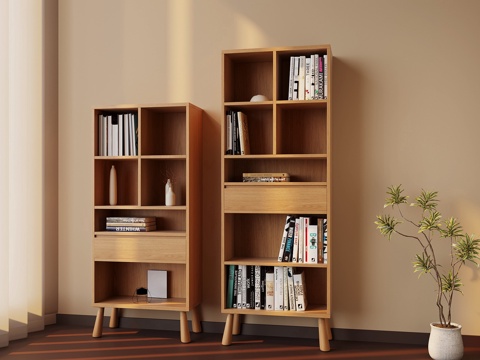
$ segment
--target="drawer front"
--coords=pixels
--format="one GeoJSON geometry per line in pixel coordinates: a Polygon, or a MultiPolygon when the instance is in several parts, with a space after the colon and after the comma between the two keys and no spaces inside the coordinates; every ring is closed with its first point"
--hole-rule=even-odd
{"type": "Polygon", "coordinates": [[[257,186],[253,185],[246,186],[238,185],[227,185],[224,191],[224,208],[225,212],[279,213],[306,214],[319,214],[326,213],[327,209],[327,195],[326,186],[317,185],[313,186],[309,185],[288,185],[290,186],[280,185],[269,186],[261,185],[257,186]]]}
{"type": "Polygon", "coordinates": [[[93,250],[94,256],[94,260],[99,261],[111,261],[167,263],[185,263],[186,259],[186,241],[184,237],[145,237],[141,238],[108,236],[97,236],[94,240],[93,250]]]}

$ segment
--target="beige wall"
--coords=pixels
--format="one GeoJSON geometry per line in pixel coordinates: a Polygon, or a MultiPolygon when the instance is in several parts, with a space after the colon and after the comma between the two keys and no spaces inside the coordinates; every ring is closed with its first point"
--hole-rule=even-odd
{"type": "MultiPolygon", "coordinates": [[[[389,243],[378,235],[374,226],[375,215],[382,211],[386,186],[400,183],[413,193],[423,188],[439,190],[443,202],[441,210],[462,220],[466,231],[480,233],[480,169],[478,165],[480,123],[477,97],[480,93],[480,43],[476,39],[480,31],[480,1],[402,0],[289,1],[177,0],[173,1],[63,0],[59,3],[59,313],[94,315],[96,310],[91,307],[92,165],[93,146],[92,107],[111,104],[138,103],[192,102],[205,110],[204,135],[204,273],[202,314],[205,321],[222,322],[226,319],[219,311],[220,184],[221,50],[228,49],[302,45],[331,44],[334,56],[334,221],[333,327],[339,328],[429,332],[429,322],[436,320],[433,289],[427,277],[418,280],[410,265],[416,246],[393,241],[389,243]]],[[[480,272],[469,266],[463,271],[464,296],[457,296],[453,320],[462,324],[464,334],[480,335],[480,272]]],[[[315,326],[313,319],[246,317],[247,322],[315,326]]],[[[177,318],[177,313],[127,312],[128,316],[177,318]]]]}

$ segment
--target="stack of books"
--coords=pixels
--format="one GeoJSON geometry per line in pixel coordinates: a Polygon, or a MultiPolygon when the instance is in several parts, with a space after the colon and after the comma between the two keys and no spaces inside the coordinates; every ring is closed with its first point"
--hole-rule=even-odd
{"type": "Polygon", "coordinates": [[[243,182],[289,182],[290,180],[290,175],[287,173],[243,173],[243,182]]]}
{"type": "Polygon", "coordinates": [[[152,231],[156,230],[156,217],[106,217],[106,231],[123,232],[143,232],[152,231]]]}
{"type": "Polygon", "coordinates": [[[290,266],[276,266],[244,265],[229,265],[228,270],[226,308],[261,310],[301,311],[305,311],[308,304],[306,293],[305,276],[303,269],[296,269],[290,266]]]}

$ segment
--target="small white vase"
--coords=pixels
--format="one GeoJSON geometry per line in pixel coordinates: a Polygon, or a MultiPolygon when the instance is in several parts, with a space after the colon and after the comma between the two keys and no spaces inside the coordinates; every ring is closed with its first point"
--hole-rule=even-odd
{"type": "Polygon", "coordinates": [[[430,323],[431,330],[428,345],[428,349],[430,357],[435,360],[457,360],[462,359],[464,350],[463,342],[461,332],[461,325],[450,323],[456,328],[445,328],[434,326],[438,323],[430,323]]]}
{"type": "Polygon", "coordinates": [[[165,205],[167,206],[171,206],[175,205],[175,194],[173,189],[173,185],[170,180],[169,178],[165,186],[165,205]]]}
{"type": "Polygon", "coordinates": [[[117,205],[117,176],[115,167],[112,165],[110,172],[109,194],[109,204],[112,205],[117,205]]]}

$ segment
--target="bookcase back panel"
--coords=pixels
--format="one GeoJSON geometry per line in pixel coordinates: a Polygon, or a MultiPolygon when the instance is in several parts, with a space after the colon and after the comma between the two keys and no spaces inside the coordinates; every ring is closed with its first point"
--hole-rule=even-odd
{"type": "Polygon", "coordinates": [[[290,176],[290,182],[325,182],[327,179],[327,162],[326,158],[265,158],[260,161],[250,158],[242,158],[242,156],[233,156],[226,159],[224,173],[226,182],[243,182],[243,173],[288,173],[290,176]]]}
{"type": "Polygon", "coordinates": [[[308,186],[308,190],[303,186],[289,186],[285,185],[267,186],[261,185],[253,186],[230,185],[225,188],[224,195],[224,212],[241,212],[260,213],[264,212],[273,213],[279,212],[284,213],[315,213],[317,214],[326,213],[327,209],[327,195],[326,186],[308,186]]]}
{"type": "Polygon", "coordinates": [[[176,197],[176,201],[175,205],[186,205],[186,195],[185,191],[186,187],[186,160],[160,159],[142,159],[141,164],[141,182],[141,206],[154,206],[165,205],[165,184],[169,178],[173,182],[174,190],[176,197]]]}
{"type": "Polygon", "coordinates": [[[142,108],[140,120],[141,132],[141,155],[186,155],[186,115],[185,108],[181,109],[177,112],[172,112],[171,109],[159,108],[142,108]]]}
{"type": "Polygon", "coordinates": [[[224,216],[232,218],[233,224],[233,235],[234,257],[271,258],[277,258],[278,256],[286,215],[282,214],[232,214],[224,216]]]}
{"type": "Polygon", "coordinates": [[[307,293],[308,299],[310,304],[320,306],[327,306],[327,288],[328,290],[327,281],[327,269],[322,269],[302,268],[305,272],[305,276],[307,293]]]}
{"type": "Polygon", "coordinates": [[[185,263],[186,257],[186,246],[185,237],[172,237],[164,236],[159,238],[151,237],[139,239],[138,237],[128,237],[124,236],[120,237],[111,236],[105,237],[98,236],[94,239],[93,248],[93,255],[95,260],[106,261],[110,260],[119,261],[144,262],[151,262],[160,263],[164,262],[171,263],[185,263]]]}
{"type": "Polygon", "coordinates": [[[273,100],[273,55],[271,52],[257,53],[254,57],[243,54],[224,54],[224,101],[229,102],[236,101],[234,102],[249,101],[255,95],[265,95],[269,100],[273,100]]]}
{"type": "Polygon", "coordinates": [[[115,168],[117,176],[117,205],[138,205],[138,162],[134,159],[95,159],[95,182],[94,186],[95,192],[95,206],[109,205],[110,172],[113,164],[115,168]]]}
{"type": "Polygon", "coordinates": [[[327,154],[326,116],[326,112],[315,109],[298,109],[285,107],[277,112],[277,154],[327,154]]]}

